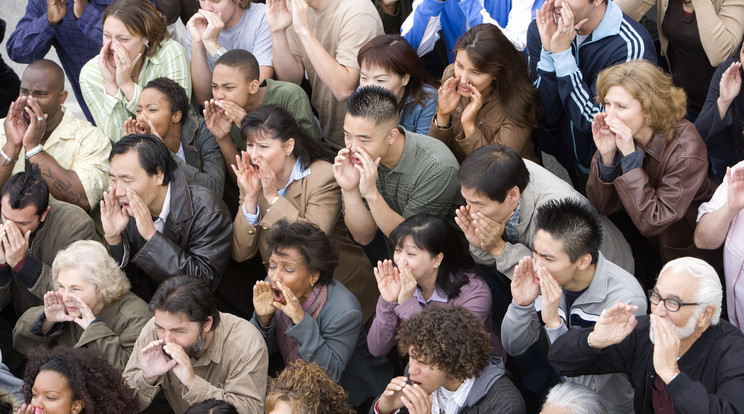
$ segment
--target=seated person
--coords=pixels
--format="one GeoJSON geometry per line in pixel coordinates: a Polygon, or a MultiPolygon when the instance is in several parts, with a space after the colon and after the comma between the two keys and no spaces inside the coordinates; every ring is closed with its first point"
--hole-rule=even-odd
{"type": "Polygon", "coordinates": [[[360,305],[356,298],[339,282],[333,279],[333,272],[338,263],[338,255],[328,236],[314,224],[300,221],[289,223],[280,220],[274,227],[268,238],[270,249],[268,277],[266,281],[257,281],[253,289],[253,302],[255,310],[251,323],[259,329],[267,344],[270,355],[279,352],[285,365],[297,359],[312,361],[324,368],[332,379],[340,384],[349,394],[349,403],[353,408],[363,405],[384,389],[386,381],[392,376],[392,368],[386,359],[373,357],[368,350],[360,305]]]}
{"type": "Polygon", "coordinates": [[[165,144],[153,134],[129,134],[115,144],[110,155],[112,185],[101,203],[101,217],[105,240],[112,256],[125,271],[132,284],[132,291],[148,301],[160,282],[173,275],[186,274],[204,280],[214,289],[226,268],[230,254],[232,235],[231,218],[223,202],[211,191],[201,186],[188,183],[165,144]]]}
{"type": "Polygon", "coordinates": [[[356,296],[362,307],[365,324],[374,314],[374,308],[377,298],[372,267],[362,248],[350,241],[341,213],[341,191],[333,176],[331,161],[333,155],[325,146],[309,137],[288,112],[277,106],[264,106],[248,114],[242,121],[242,132],[247,143],[248,151],[244,152],[236,167],[242,201],[233,224],[233,258],[237,261],[245,261],[259,253],[268,267],[267,260],[271,253],[267,239],[271,227],[279,220],[296,221],[308,221],[316,225],[333,239],[339,252],[339,264],[334,271],[334,278],[340,282],[356,296]]]}
{"type": "Polygon", "coordinates": [[[302,88],[296,84],[268,79],[259,82],[259,65],[255,57],[249,52],[242,50],[230,50],[217,60],[212,77],[212,95],[214,99],[204,102],[204,117],[208,127],[217,140],[228,168],[228,175],[235,181],[234,172],[229,166],[234,163],[236,154],[246,149],[246,142],[241,138],[240,128],[242,119],[249,113],[263,106],[276,105],[288,111],[308,134],[318,141],[321,141],[322,135],[313,113],[308,96],[302,88]]]}
{"type": "Polygon", "coordinates": [[[225,176],[225,164],[217,142],[207,127],[203,118],[190,112],[189,101],[184,88],[169,78],[157,78],[147,83],[140,94],[136,109],[137,117],[124,122],[124,136],[133,133],[150,133],[159,137],[166,145],[172,154],[174,159],[188,181],[208,188],[220,196],[222,195],[225,176]]]}
{"type": "Polygon", "coordinates": [[[197,102],[202,102],[211,98],[211,74],[216,62],[220,56],[229,50],[238,49],[245,50],[253,54],[258,59],[260,67],[260,80],[273,78],[271,38],[265,11],[266,5],[262,3],[253,3],[249,0],[225,0],[223,1],[200,1],[201,8],[187,22],[186,50],[191,61],[190,70],[194,88],[194,95],[197,102]]]}
{"type": "Polygon", "coordinates": [[[329,413],[340,414],[352,414],[356,412],[346,403],[347,395],[343,388],[331,379],[322,367],[312,362],[307,362],[300,359],[290,363],[270,385],[265,404],[266,413],[271,414],[288,413],[321,414],[329,413]]]}
{"type": "Polygon", "coordinates": [[[489,337],[482,322],[472,313],[461,306],[430,306],[420,314],[402,323],[397,335],[400,353],[409,357],[406,376],[393,378],[370,410],[371,414],[410,413],[455,413],[462,412],[503,413],[510,414],[525,413],[525,403],[506,372],[503,364],[493,364],[489,356],[491,347],[489,337]]]}
{"type": "Polygon", "coordinates": [[[610,414],[610,412],[599,395],[586,386],[570,382],[565,382],[555,385],[548,394],[541,411],[540,414],[610,414]]]}
{"type": "Polygon", "coordinates": [[[42,346],[48,347],[63,346],[73,348],[90,348],[98,350],[109,363],[119,370],[123,370],[132,352],[133,346],[143,327],[152,316],[145,302],[129,291],[130,283],[103,246],[97,241],[76,241],[56,255],[52,267],[55,290],[47,292],[44,296],[44,306],[32,308],[25,312],[16,325],[13,332],[15,348],[25,354],[35,348],[42,346]]]}
{"type": "MultiPolygon", "coordinates": [[[[463,231],[470,244],[470,250],[476,262],[494,267],[511,280],[515,267],[523,257],[531,255],[534,250],[537,211],[540,206],[557,199],[570,198],[589,205],[587,200],[567,183],[540,166],[528,160],[524,160],[512,149],[494,143],[476,150],[464,161],[458,173],[462,194],[467,204],[457,210],[456,222],[463,231]]],[[[605,216],[599,217],[604,237],[599,249],[609,261],[618,265],[632,274],[634,265],[630,247],[618,229],[605,216]]]]}
{"type": "Polygon", "coordinates": [[[168,77],[184,87],[189,98],[191,97],[191,79],[187,55],[183,47],[174,40],[168,39],[165,19],[149,0],[116,0],[103,12],[103,46],[99,54],[83,66],[80,76],[80,83],[83,95],[97,126],[102,129],[112,142],[118,141],[122,136],[122,128],[125,120],[135,115],[136,107],[142,89],[150,80],[161,77],[168,77]]]}
{"type": "Polygon", "coordinates": [[[71,204],[49,199],[49,190],[37,166],[33,166],[26,171],[15,174],[7,180],[0,193],[0,209],[2,221],[0,228],[0,310],[12,300],[16,318],[32,307],[43,305],[43,296],[54,287],[52,265],[58,252],[74,242],[80,240],[98,239],[93,220],[80,208],[71,204]]]}
{"type": "Polygon", "coordinates": [[[136,402],[131,389],[125,383],[119,371],[112,367],[95,349],[75,349],[64,347],[57,347],[52,349],[36,349],[29,356],[24,375],[24,384],[22,390],[26,402],[17,414],[57,413],[62,414],[91,414],[104,412],[108,414],[134,414],[138,412],[136,402]]]}
{"type": "MultiPolygon", "coordinates": [[[[428,213],[444,218],[452,217],[452,212],[459,203],[458,186],[455,178],[458,168],[458,163],[451,151],[442,143],[431,138],[399,128],[397,100],[391,92],[379,86],[369,86],[358,89],[347,101],[348,112],[344,121],[346,147],[339,151],[334,163],[334,175],[341,188],[344,202],[344,219],[350,233],[356,242],[371,248],[381,240],[379,232],[387,238],[393,229],[409,217],[419,213],[428,213]]],[[[371,254],[374,263],[379,258],[388,258],[387,251],[371,254]]]]}
{"type": "Polygon", "coordinates": [[[609,215],[624,209],[640,234],[645,237],[660,256],[662,263],[687,255],[703,258],[716,267],[721,267],[720,250],[711,252],[696,248],[693,241],[697,212],[700,204],[710,199],[716,187],[708,177],[708,160],[705,145],[693,124],[685,119],[685,92],[673,85],[671,77],[647,61],[634,61],[607,68],[597,77],[597,100],[603,104],[605,112],[596,114],[592,126],[593,139],[598,149],[592,160],[586,196],[601,214],[609,215]]]}
{"type": "Polygon", "coordinates": [[[207,283],[192,276],[171,277],[161,284],[150,303],[150,309],[155,315],[145,326],[136,343],[123,375],[128,385],[133,388],[141,410],[149,405],[158,392],[162,391],[171,407],[178,414],[183,414],[190,406],[212,398],[229,402],[242,413],[257,413],[263,410],[263,401],[266,390],[268,359],[265,345],[259,333],[248,321],[233,315],[217,311],[214,297],[207,283]]]}
{"type": "Polygon", "coordinates": [[[422,62],[416,54],[415,50],[399,35],[380,35],[367,42],[359,51],[357,58],[360,68],[360,87],[371,85],[378,85],[390,90],[397,97],[399,113],[399,125],[409,131],[424,135],[428,134],[430,122],[436,111],[437,103],[437,92],[422,62]]]}
{"type": "Polygon", "coordinates": [[[742,131],[744,131],[744,96],[741,92],[742,79],[741,72],[741,63],[744,58],[744,44],[742,44],[738,56],[726,60],[717,67],[711,81],[705,101],[695,122],[695,126],[706,144],[711,172],[718,183],[722,182],[726,173],[726,167],[733,166],[744,159],[744,140],[742,140],[742,131]]]}
{"type": "Polygon", "coordinates": [[[319,114],[321,128],[328,144],[336,150],[345,146],[343,129],[345,110],[344,102],[352,95],[359,83],[359,69],[357,58],[359,49],[371,39],[383,33],[381,20],[370,0],[303,0],[304,5],[291,1],[291,12],[284,0],[268,0],[266,9],[272,40],[272,56],[277,79],[300,84],[306,76],[312,90],[312,104],[319,114]]]}
{"type": "Polygon", "coordinates": [[[724,320],[720,320],[722,293],[719,277],[710,265],[698,258],[684,257],[667,263],[661,271],[655,288],[648,292],[651,309],[651,316],[634,316],[635,306],[621,302],[603,311],[593,327],[571,330],[557,339],[550,348],[549,359],[557,374],[564,376],[594,374],[623,373],[627,375],[635,391],[635,413],[671,412],[683,413],[737,412],[744,409],[744,333],[724,320]]]}
{"type": "Polygon", "coordinates": [[[474,262],[456,228],[438,217],[421,213],[408,218],[391,232],[390,238],[394,245],[394,267],[391,261],[378,262],[375,272],[380,293],[376,314],[368,335],[368,347],[373,355],[386,356],[395,344],[395,334],[401,323],[420,313],[428,306],[460,305],[472,312],[483,322],[489,334],[492,345],[491,355],[496,355],[506,362],[506,353],[497,334],[492,331],[492,300],[490,288],[478,273],[474,262]]]}
{"type": "Polygon", "coordinates": [[[38,165],[53,197],[79,206],[89,212],[98,204],[108,183],[107,174],[108,164],[107,157],[111,147],[110,142],[103,132],[86,121],[75,117],[72,112],[63,105],[68,95],[64,83],[64,73],[56,63],[44,59],[32,63],[24,70],[18,99],[12,103],[8,115],[0,129],[0,155],[4,160],[0,165],[0,184],[4,184],[11,174],[24,171],[27,163],[38,165]],[[18,162],[22,156],[28,162],[18,162]]]}
{"type": "Polygon", "coordinates": [[[438,91],[438,107],[427,134],[444,142],[461,162],[474,150],[484,145],[496,143],[512,148],[524,157],[537,162],[531,132],[539,125],[542,113],[537,94],[528,76],[526,60],[523,54],[516,50],[500,30],[492,24],[481,24],[472,28],[460,37],[455,45],[456,62],[445,69],[442,79],[442,85],[438,91]]]}
{"type": "MultiPolygon", "coordinates": [[[[599,218],[593,207],[575,199],[552,200],[538,207],[535,224],[536,232],[533,244],[533,255],[524,257],[516,267],[511,284],[512,302],[509,306],[501,326],[501,338],[510,355],[521,355],[533,344],[538,341],[543,326],[549,345],[568,330],[592,326],[602,311],[620,301],[634,305],[637,315],[646,315],[646,297],[638,281],[630,274],[605,258],[599,249],[603,236],[599,218]]],[[[583,383],[598,393],[613,412],[633,413],[633,396],[632,389],[624,375],[606,375],[568,378],[571,382],[583,383]]]]}

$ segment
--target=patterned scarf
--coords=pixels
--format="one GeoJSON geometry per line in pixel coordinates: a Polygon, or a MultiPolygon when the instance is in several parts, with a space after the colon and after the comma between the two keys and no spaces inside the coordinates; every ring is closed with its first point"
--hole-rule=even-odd
{"type": "MultiPolygon", "coordinates": [[[[295,339],[285,334],[286,330],[293,324],[292,320],[283,312],[278,310],[275,317],[276,327],[275,331],[280,351],[285,363],[300,359],[301,358],[298,347],[295,339]]],[[[317,284],[306,299],[301,304],[302,309],[314,319],[317,320],[319,314],[327,300],[327,286],[317,284]]]]}
{"type": "Polygon", "coordinates": [[[513,215],[509,218],[505,225],[505,230],[506,240],[510,243],[515,244],[519,242],[518,235],[519,237],[518,229],[515,227],[518,225],[520,217],[521,197],[517,206],[514,211],[513,215]]]}

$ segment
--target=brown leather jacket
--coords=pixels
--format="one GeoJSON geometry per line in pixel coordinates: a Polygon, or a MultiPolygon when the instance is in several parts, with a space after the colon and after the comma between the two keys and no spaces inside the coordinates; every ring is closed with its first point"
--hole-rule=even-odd
{"type": "Polygon", "coordinates": [[[698,250],[694,245],[693,238],[698,208],[700,204],[710,199],[717,186],[708,177],[708,162],[706,145],[692,123],[683,120],[676,123],[674,137],[668,142],[664,134],[654,134],[644,150],[642,167],[620,174],[612,183],[602,182],[598,164],[599,151],[595,152],[591,165],[587,188],[587,197],[602,215],[608,215],[624,208],[641,234],[647,237],[658,249],[663,263],[679,257],[692,256],[703,258],[715,267],[720,267],[717,251],[698,250]]]}

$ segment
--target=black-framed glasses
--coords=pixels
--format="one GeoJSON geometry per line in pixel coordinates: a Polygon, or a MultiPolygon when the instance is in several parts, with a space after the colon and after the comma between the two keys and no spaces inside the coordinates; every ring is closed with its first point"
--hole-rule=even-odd
{"type": "Polygon", "coordinates": [[[667,311],[673,312],[677,312],[681,307],[686,306],[698,306],[700,303],[685,303],[673,298],[663,298],[653,289],[647,290],[647,292],[650,303],[657,306],[660,302],[664,302],[664,306],[667,311]]]}

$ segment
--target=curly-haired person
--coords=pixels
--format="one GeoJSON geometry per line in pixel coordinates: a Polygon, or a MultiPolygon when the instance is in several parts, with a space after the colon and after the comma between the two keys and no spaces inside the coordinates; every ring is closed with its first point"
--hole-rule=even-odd
{"type": "Polygon", "coordinates": [[[466,308],[459,306],[429,307],[420,314],[402,323],[397,335],[399,349],[410,357],[406,376],[393,378],[370,411],[371,414],[409,413],[414,414],[442,413],[451,414],[466,412],[473,414],[484,413],[524,413],[526,409],[524,402],[516,387],[506,375],[502,364],[492,365],[490,355],[491,347],[490,338],[482,322],[466,308]]]}
{"type": "Polygon", "coordinates": [[[297,360],[290,363],[272,383],[265,401],[266,414],[320,414],[324,413],[351,414],[355,412],[347,403],[347,395],[343,388],[331,379],[322,367],[316,364],[302,360],[297,360]]]}
{"type": "Polygon", "coordinates": [[[51,349],[39,348],[31,352],[27,363],[22,391],[26,401],[17,414],[32,414],[40,412],[51,414],[92,414],[96,413],[117,414],[134,414],[138,412],[138,407],[132,391],[125,383],[119,371],[113,367],[96,351],[91,349],[58,347],[51,349]]]}

